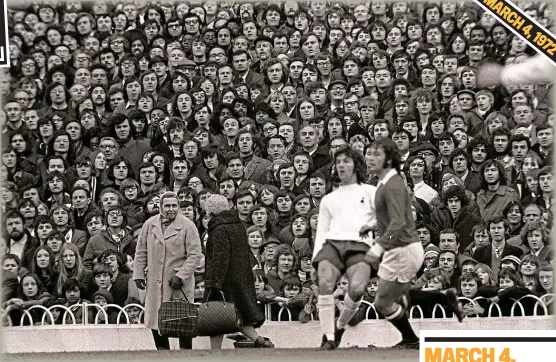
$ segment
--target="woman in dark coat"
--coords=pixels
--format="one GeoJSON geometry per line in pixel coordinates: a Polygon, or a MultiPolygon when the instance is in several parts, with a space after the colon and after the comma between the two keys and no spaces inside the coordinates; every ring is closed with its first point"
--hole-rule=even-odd
{"type": "MultiPolygon", "coordinates": [[[[271,342],[258,335],[255,329],[261,326],[265,319],[257,304],[253,272],[248,262],[250,251],[246,231],[235,210],[230,210],[229,204],[226,198],[220,195],[212,195],[206,200],[205,207],[206,211],[209,216],[208,231],[208,238],[206,246],[205,273],[205,292],[204,301],[221,298],[222,291],[227,301],[235,302],[243,321],[243,326],[240,330],[246,337],[253,341],[255,348],[273,348],[274,346],[271,342]]],[[[210,337],[211,349],[220,349],[224,335],[210,337]]]]}

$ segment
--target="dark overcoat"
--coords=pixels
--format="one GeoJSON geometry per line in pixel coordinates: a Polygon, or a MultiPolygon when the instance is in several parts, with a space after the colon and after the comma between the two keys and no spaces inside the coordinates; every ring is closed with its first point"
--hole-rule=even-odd
{"type": "MultiPolygon", "coordinates": [[[[208,238],[206,246],[205,273],[205,294],[209,293],[210,288],[218,288],[224,292],[226,301],[233,301],[241,314],[244,326],[253,325],[256,329],[263,324],[265,317],[258,307],[257,303],[253,272],[250,262],[250,252],[246,231],[235,210],[231,210],[219,214],[212,217],[208,225],[208,238]]],[[[210,295],[210,300],[220,297],[210,295]]]]}

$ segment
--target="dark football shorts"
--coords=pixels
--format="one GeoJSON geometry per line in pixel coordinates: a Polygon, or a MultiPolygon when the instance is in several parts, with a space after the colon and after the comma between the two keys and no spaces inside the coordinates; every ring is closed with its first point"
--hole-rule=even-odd
{"type": "Polygon", "coordinates": [[[361,262],[364,262],[365,256],[370,247],[370,246],[365,243],[353,241],[335,240],[327,239],[322,248],[317,254],[313,260],[312,264],[314,268],[318,270],[318,266],[319,262],[325,260],[331,263],[339,269],[342,274],[351,266],[361,262]]]}

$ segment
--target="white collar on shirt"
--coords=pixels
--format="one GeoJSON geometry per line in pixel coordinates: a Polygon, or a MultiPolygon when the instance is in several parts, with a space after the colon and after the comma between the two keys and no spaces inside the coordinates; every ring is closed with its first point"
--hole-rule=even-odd
{"type": "Polygon", "coordinates": [[[391,177],[392,177],[398,173],[396,169],[389,169],[391,170],[387,172],[383,179],[378,181],[377,187],[381,185],[381,184],[383,185],[387,183],[391,177]]]}

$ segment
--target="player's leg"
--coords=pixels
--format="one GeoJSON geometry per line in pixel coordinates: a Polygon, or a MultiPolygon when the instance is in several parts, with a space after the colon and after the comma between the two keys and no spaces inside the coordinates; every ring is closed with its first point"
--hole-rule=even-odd
{"type": "Polygon", "coordinates": [[[400,331],[402,335],[402,345],[406,345],[418,348],[419,340],[410,324],[407,316],[405,312],[408,304],[405,297],[409,293],[410,283],[420,268],[424,257],[424,252],[421,243],[416,242],[406,246],[396,248],[389,250],[384,253],[378,270],[379,282],[375,302],[376,309],[400,331]]]}
{"type": "Polygon", "coordinates": [[[339,268],[332,262],[328,260],[321,260],[318,264],[318,281],[319,293],[317,305],[318,309],[320,325],[323,336],[323,343],[320,348],[327,349],[336,349],[335,343],[333,346],[335,328],[334,324],[335,320],[335,303],[333,293],[336,287],[336,284],[342,274],[339,268]]]}
{"type": "Polygon", "coordinates": [[[344,298],[344,306],[336,323],[335,343],[339,346],[345,327],[357,312],[360,306],[370,277],[371,271],[370,265],[364,262],[357,262],[357,263],[348,267],[346,273],[348,280],[348,291],[344,298]]]}
{"type": "Polygon", "coordinates": [[[399,303],[400,297],[408,293],[410,285],[409,283],[401,283],[380,278],[377,291],[374,305],[378,312],[380,313],[402,333],[402,343],[414,344],[418,344],[419,340],[410,324],[404,307],[399,303]]]}

